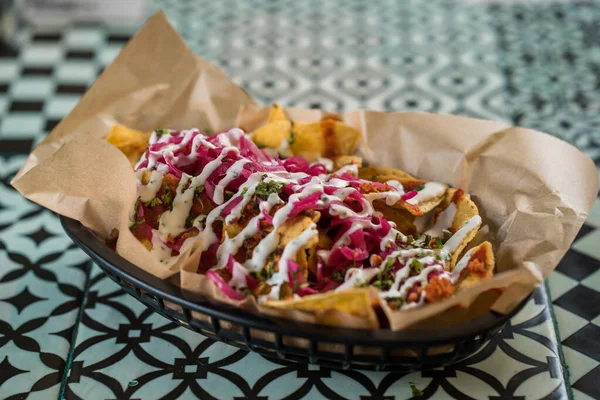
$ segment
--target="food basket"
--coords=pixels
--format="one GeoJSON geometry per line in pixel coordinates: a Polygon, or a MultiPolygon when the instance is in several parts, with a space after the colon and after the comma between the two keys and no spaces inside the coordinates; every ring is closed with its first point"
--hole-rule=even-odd
{"type": "Polygon", "coordinates": [[[256,352],[267,358],[314,364],[333,369],[359,369],[406,372],[437,368],[454,363],[475,353],[488,341],[498,334],[508,320],[518,312],[528,300],[527,298],[509,314],[505,315],[490,311],[468,322],[442,329],[423,331],[366,330],[330,327],[292,322],[282,319],[267,319],[228,306],[190,299],[183,290],[168,281],[164,281],[142,270],[112,251],[95,235],[78,221],[62,216],[61,222],[67,234],[105,273],[128,293],[154,311],[174,322],[214,340],[220,341],[244,350],[256,352]]]}

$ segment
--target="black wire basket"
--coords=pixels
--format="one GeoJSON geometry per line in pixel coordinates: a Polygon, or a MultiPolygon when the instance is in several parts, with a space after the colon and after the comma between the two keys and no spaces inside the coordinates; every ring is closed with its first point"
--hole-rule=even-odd
{"type": "Polygon", "coordinates": [[[362,330],[296,323],[282,319],[264,318],[224,305],[219,305],[200,299],[190,300],[190,295],[170,282],[157,278],[132,264],[108,248],[98,237],[76,220],[61,217],[61,222],[68,236],[113,280],[125,291],[156,312],[181,326],[185,327],[210,338],[249,351],[254,351],[266,357],[295,362],[315,364],[332,369],[361,369],[406,372],[437,368],[454,363],[475,353],[488,341],[498,334],[508,320],[521,309],[528,299],[524,300],[510,315],[502,315],[491,311],[466,323],[431,331],[362,330]]]}

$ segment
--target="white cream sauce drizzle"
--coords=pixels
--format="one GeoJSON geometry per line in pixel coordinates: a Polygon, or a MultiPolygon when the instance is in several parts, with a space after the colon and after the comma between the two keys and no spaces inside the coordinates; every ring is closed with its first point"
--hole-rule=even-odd
{"type": "Polygon", "coordinates": [[[146,169],[136,171],[136,175],[138,184],[137,191],[141,202],[147,202],[155,198],[162,185],[163,177],[162,173],[156,170],[152,171],[148,184],[144,185],[142,183],[142,177],[146,169]]]}
{"type": "Polygon", "coordinates": [[[475,215],[468,220],[454,235],[447,240],[443,247],[443,251],[449,253],[454,253],[460,244],[462,242],[469,232],[476,228],[480,225],[482,221],[480,215],[475,215]]]}
{"type": "Polygon", "coordinates": [[[246,159],[240,159],[235,162],[228,170],[224,178],[216,185],[213,198],[214,202],[219,205],[223,203],[224,199],[224,192],[227,185],[232,181],[239,177],[243,169],[244,165],[248,164],[250,161],[246,159]]]}
{"type": "Polygon", "coordinates": [[[447,230],[452,227],[452,226],[457,210],[456,204],[453,202],[451,202],[446,209],[441,212],[437,217],[434,223],[435,224],[423,233],[427,234],[433,237],[443,237],[443,230],[447,230]]]}
{"type": "Polygon", "coordinates": [[[383,268],[379,267],[377,268],[367,268],[363,269],[355,268],[349,268],[346,273],[345,278],[345,282],[336,288],[335,291],[339,291],[349,289],[369,283],[380,271],[383,268]]]}
{"type": "Polygon", "coordinates": [[[466,252],[459,262],[456,265],[450,274],[451,280],[453,284],[456,284],[458,281],[462,272],[467,266],[470,260],[471,256],[472,253],[475,248],[471,248],[470,250],[466,252]]]}
{"type": "Polygon", "coordinates": [[[416,205],[421,202],[436,198],[444,194],[448,186],[444,184],[436,182],[427,182],[424,186],[424,188],[418,192],[415,196],[405,201],[411,205],[416,205]]]}

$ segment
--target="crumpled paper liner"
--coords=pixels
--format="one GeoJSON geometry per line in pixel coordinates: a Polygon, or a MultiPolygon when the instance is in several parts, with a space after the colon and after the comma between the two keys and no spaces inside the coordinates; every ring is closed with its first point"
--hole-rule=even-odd
{"type": "MultiPolygon", "coordinates": [[[[489,232],[478,239],[493,243],[498,272],[493,278],[448,300],[414,310],[398,312],[383,306],[392,329],[436,326],[436,317],[462,309],[465,315],[477,315],[489,309],[489,302],[475,301],[480,295],[491,292],[500,294],[491,309],[504,313],[510,312],[551,272],[568,249],[592,205],[597,193],[597,171],[593,162],[574,147],[546,134],[501,123],[447,115],[402,112],[386,113],[360,110],[343,113],[341,119],[363,133],[359,151],[369,163],[386,167],[396,167],[424,179],[439,181],[465,189],[477,204],[489,232]]],[[[118,249],[120,255],[159,278],[168,278],[182,270],[180,285],[214,301],[225,301],[205,277],[193,274],[200,253],[198,241],[192,243],[172,265],[163,265],[155,261],[127,229],[136,192],[135,176],[124,155],[102,140],[115,122],[146,132],[160,126],[177,129],[195,128],[217,132],[237,126],[250,130],[266,122],[267,110],[254,105],[254,101],[222,72],[190,51],[162,14],[157,12],[144,26],[87,92],[73,110],[32,153],[11,183],[26,197],[58,213],[78,220],[104,238],[117,226],[120,230],[118,249]]],[[[287,110],[292,118],[309,122],[317,120],[324,114],[320,110],[287,110]]],[[[315,315],[286,311],[283,316],[299,321],[315,322],[315,315]]],[[[253,312],[265,312],[255,304],[242,306],[253,312]]],[[[339,324],[356,324],[343,316],[339,324]]]]}

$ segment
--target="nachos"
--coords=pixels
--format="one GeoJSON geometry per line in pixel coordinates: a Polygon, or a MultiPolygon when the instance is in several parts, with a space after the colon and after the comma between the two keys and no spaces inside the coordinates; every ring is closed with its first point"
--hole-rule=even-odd
{"type": "Polygon", "coordinates": [[[444,300],[463,288],[490,277],[494,271],[494,259],[490,244],[485,242],[462,253],[477,232],[482,222],[475,204],[463,190],[449,188],[446,184],[419,179],[399,170],[363,165],[361,157],[353,155],[361,134],[333,115],[327,115],[321,121],[310,123],[289,120],[282,107],[273,106],[267,124],[248,134],[237,128],[210,137],[195,129],[180,131],[159,128],[149,135],[116,125],[107,139],[136,161],[138,195],[129,229],[159,261],[168,264],[195,242],[202,250],[197,273],[204,274],[230,299],[240,300],[253,295],[261,305],[278,308],[291,308],[312,312],[335,309],[358,315],[373,315],[373,308],[385,303],[393,309],[404,310],[444,300]],[[140,142],[144,150],[140,157],[140,142]]]}

